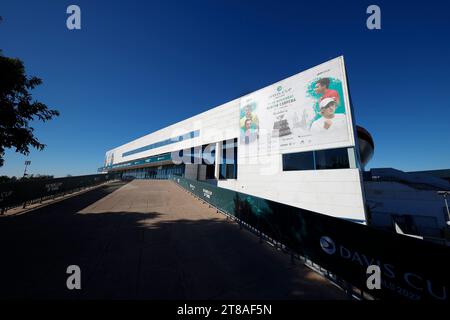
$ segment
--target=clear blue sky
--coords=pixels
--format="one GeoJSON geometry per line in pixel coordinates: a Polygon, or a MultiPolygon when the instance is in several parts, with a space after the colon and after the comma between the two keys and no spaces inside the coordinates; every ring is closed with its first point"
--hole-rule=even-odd
{"type": "MultiPolygon", "coordinates": [[[[45,83],[35,90],[35,97],[61,112],[60,117],[44,125],[35,122],[36,134],[47,147],[43,152],[33,151],[29,158],[32,162],[29,173],[60,176],[94,173],[103,163],[104,151],[270,84],[341,54],[345,57],[356,122],[370,131],[375,141],[377,152],[368,167],[393,167],[405,170],[450,168],[450,5],[448,1],[353,1],[211,1],[84,1],[37,1],[5,0],[0,3],[0,14],[5,19],[0,25],[0,47],[5,55],[20,58],[25,62],[28,74],[41,77],[45,83]],[[82,13],[82,31],[69,31],[66,27],[66,7],[71,4],[80,5],[82,13]],[[380,5],[382,15],[382,30],[371,31],[366,28],[366,7],[371,4],[380,5]]],[[[22,175],[25,157],[7,151],[5,167],[0,168],[0,175],[22,175]]]]}

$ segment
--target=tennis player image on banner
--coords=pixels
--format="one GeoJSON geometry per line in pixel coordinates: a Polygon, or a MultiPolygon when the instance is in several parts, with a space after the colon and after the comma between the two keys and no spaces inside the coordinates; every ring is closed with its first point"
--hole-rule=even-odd
{"type": "MultiPolygon", "coordinates": [[[[261,154],[270,154],[312,150],[319,148],[332,148],[354,145],[352,126],[345,76],[344,62],[342,57],[338,57],[279,82],[240,98],[240,145],[250,145],[256,141],[259,147],[256,153],[261,154]]],[[[256,155],[254,151],[249,156],[256,155]]]]}
{"type": "Polygon", "coordinates": [[[252,102],[245,105],[240,109],[240,124],[241,144],[249,144],[254,142],[258,140],[259,136],[259,120],[256,111],[257,106],[256,102],[252,102]]]}
{"type": "Polygon", "coordinates": [[[316,116],[313,120],[310,127],[310,131],[317,134],[324,133],[338,134],[341,133],[345,136],[347,124],[345,108],[341,98],[342,94],[342,84],[340,79],[324,77],[310,83],[308,90],[309,94],[317,100],[315,107],[316,116]]]}

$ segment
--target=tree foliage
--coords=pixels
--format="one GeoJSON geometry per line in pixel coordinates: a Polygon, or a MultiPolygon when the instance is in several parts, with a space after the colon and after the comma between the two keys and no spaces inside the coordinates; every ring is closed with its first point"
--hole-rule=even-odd
{"type": "Polygon", "coordinates": [[[33,127],[30,126],[30,121],[37,120],[45,122],[59,115],[59,111],[49,109],[44,103],[34,100],[30,92],[34,88],[42,83],[42,80],[36,77],[28,77],[25,73],[24,63],[18,59],[3,56],[0,50],[0,168],[4,162],[4,154],[6,149],[15,148],[15,151],[28,156],[31,147],[41,150],[46,146],[35,137],[33,127]]]}

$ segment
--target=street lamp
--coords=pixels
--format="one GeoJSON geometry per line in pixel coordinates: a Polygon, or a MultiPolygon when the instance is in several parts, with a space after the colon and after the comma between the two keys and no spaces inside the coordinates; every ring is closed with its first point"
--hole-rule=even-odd
{"type": "Polygon", "coordinates": [[[27,175],[26,170],[27,172],[27,165],[28,167],[31,163],[32,162],[28,160],[26,161],[25,162],[25,167],[23,177],[26,177],[27,175]]]}
{"type": "Polygon", "coordinates": [[[450,226],[450,213],[448,204],[447,200],[447,196],[450,195],[450,191],[439,191],[437,192],[439,195],[443,195],[445,204],[446,206],[447,214],[449,219],[446,224],[450,226]]]}

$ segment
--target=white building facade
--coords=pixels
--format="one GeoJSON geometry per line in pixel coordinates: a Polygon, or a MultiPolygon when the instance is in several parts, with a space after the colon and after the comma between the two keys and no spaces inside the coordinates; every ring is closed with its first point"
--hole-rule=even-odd
{"type": "Polygon", "coordinates": [[[100,171],[114,173],[122,177],[145,178],[166,178],[172,174],[184,176],[185,178],[209,182],[218,186],[321,213],[362,223],[366,222],[365,200],[363,188],[362,172],[356,128],[350,103],[343,56],[334,59],[249,94],[137,139],[106,152],[105,163],[100,171]]]}

